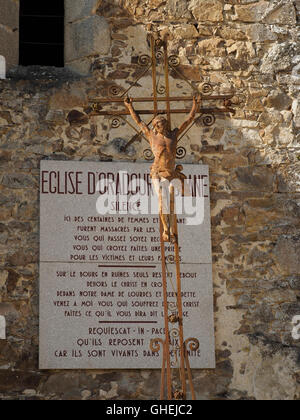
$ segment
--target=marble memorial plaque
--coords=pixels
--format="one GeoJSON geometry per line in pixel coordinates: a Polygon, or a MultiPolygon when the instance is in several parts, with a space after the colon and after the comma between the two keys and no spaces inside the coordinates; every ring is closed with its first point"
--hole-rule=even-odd
{"type": "MultiPolygon", "coordinates": [[[[164,327],[159,233],[158,205],[156,197],[152,190],[148,163],[65,162],[41,161],[40,209],[40,369],[118,369],[161,368],[162,354],[152,354],[149,347],[151,338],[164,337],[164,327]]],[[[190,354],[191,368],[215,368],[214,340],[212,273],[208,166],[199,165],[184,165],[184,173],[188,176],[191,202],[181,207],[177,201],[182,283],[185,339],[195,336],[200,342],[200,349],[190,354]]],[[[174,286],[176,282],[176,271],[172,259],[175,250],[170,244],[166,249],[168,272],[168,293],[170,302],[175,302],[174,286]]]]}

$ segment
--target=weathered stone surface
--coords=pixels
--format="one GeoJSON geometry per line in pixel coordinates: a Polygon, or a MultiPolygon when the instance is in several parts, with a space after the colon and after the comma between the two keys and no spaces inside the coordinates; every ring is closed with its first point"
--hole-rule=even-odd
{"type": "Polygon", "coordinates": [[[66,44],[65,57],[68,67],[72,67],[72,61],[83,59],[90,56],[99,54],[103,55],[108,54],[111,44],[111,38],[109,25],[104,17],[96,16],[92,16],[88,18],[73,24],[68,24],[66,27],[66,44]]]}
{"type": "MultiPolygon", "coordinates": [[[[99,161],[144,160],[143,153],[147,146],[144,140],[134,142],[124,153],[121,146],[131,140],[135,132],[123,124],[117,129],[112,129],[109,119],[90,116],[90,98],[109,96],[108,87],[116,83],[126,91],[142,72],[137,64],[137,57],[142,54],[150,54],[147,33],[149,22],[163,34],[170,32],[169,53],[179,55],[182,62],[181,70],[197,89],[205,81],[210,81],[217,94],[230,87],[235,90],[235,115],[218,115],[215,127],[204,127],[200,120],[181,141],[187,152],[184,162],[209,163],[211,182],[213,257],[217,358],[216,371],[193,371],[196,394],[199,399],[300,399],[299,387],[300,379],[298,358],[299,342],[291,336],[291,320],[300,313],[299,300],[299,252],[297,239],[300,228],[299,96],[300,74],[299,26],[295,21],[294,5],[300,19],[300,0],[262,1],[247,0],[230,2],[170,0],[103,0],[98,2],[98,16],[106,18],[111,30],[111,40],[107,31],[94,49],[92,40],[85,43],[94,54],[81,56],[66,63],[82,74],[93,72],[93,76],[82,78],[65,69],[23,67],[11,70],[18,62],[18,30],[14,33],[1,20],[0,37],[0,53],[8,59],[8,78],[0,82],[0,304],[7,317],[7,340],[0,340],[0,399],[159,399],[160,372],[140,371],[38,372],[38,254],[39,210],[37,189],[40,159],[99,161]],[[70,126],[66,117],[73,110],[89,115],[89,121],[83,126],[70,126]]],[[[74,26],[90,19],[95,1],[68,0],[74,26]]],[[[152,94],[151,71],[132,88],[132,96],[148,96],[152,94]]],[[[171,71],[171,95],[191,95],[192,88],[171,71]]],[[[93,37],[101,25],[85,29],[84,39],[93,37]]],[[[174,114],[171,121],[174,127],[183,121],[183,117],[174,114]]],[[[72,44],[75,39],[70,31],[72,52],[77,47],[72,44]]],[[[13,0],[2,0],[5,9],[13,0]]],[[[214,102],[206,101],[205,107],[215,106],[214,102]]]]}
{"type": "Polygon", "coordinates": [[[300,191],[300,171],[299,173],[300,167],[300,162],[298,162],[283,168],[278,175],[278,191],[281,192],[290,192],[299,193],[300,191]]]}
{"type": "Polygon", "coordinates": [[[279,44],[274,44],[266,54],[263,58],[261,68],[262,73],[272,74],[276,71],[282,71],[290,69],[292,66],[292,59],[295,54],[295,45],[289,42],[279,44]]]}
{"type": "Polygon", "coordinates": [[[0,120],[2,124],[7,125],[13,124],[13,122],[11,118],[11,115],[9,111],[0,111],[0,120]]]}
{"type": "Polygon", "coordinates": [[[263,1],[242,5],[236,5],[235,8],[236,15],[235,15],[234,19],[237,20],[244,22],[261,22],[261,21],[264,16],[269,5],[269,3],[263,0],[263,1]]]}
{"type": "Polygon", "coordinates": [[[68,110],[75,107],[83,107],[87,105],[87,98],[86,91],[82,88],[78,88],[74,87],[72,91],[68,91],[64,90],[57,92],[50,98],[50,108],[57,110],[68,110]]]}
{"type": "Polygon", "coordinates": [[[9,392],[16,393],[21,392],[25,389],[37,387],[41,379],[40,374],[35,373],[25,372],[21,375],[17,372],[11,372],[6,370],[0,371],[0,392],[9,392]]]}
{"type": "Polygon", "coordinates": [[[190,39],[199,37],[199,33],[194,25],[184,24],[183,24],[174,30],[174,36],[183,39],[190,39]]]}
{"type": "Polygon", "coordinates": [[[66,128],[65,133],[68,138],[72,140],[79,140],[80,138],[80,132],[76,129],[71,126],[71,127],[66,128]]]}
{"type": "Polygon", "coordinates": [[[183,2],[180,0],[169,0],[168,3],[168,9],[169,15],[173,18],[177,18],[179,19],[184,16],[185,17],[187,18],[191,16],[191,14],[189,10],[188,9],[188,4],[187,2],[183,2]]]}
{"type": "Polygon", "coordinates": [[[53,392],[56,394],[65,394],[67,389],[70,394],[74,391],[78,390],[79,386],[79,376],[73,373],[67,374],[58,373],[53,375],[49,377],[45,383],[41,387],[41,392],[45,393],[49,393],[53,392]]]}
{"type": "MultiPolygon", "coordinates": [[[[10,266],[15,267],[21,266],[22,267],[32,263],[37,262],[37,256],[33,254],[32,250],[29,251],[25,253],[24,250],[20,250],[8,256],[7,261],[10,266]]],[[[15,283],[18,279],[17,275],[18,276],[15,272],[11,271],[9,272],[11,282],[10,286],[13,290],[16,283],[15,283]]],[[[9,277],[8,280],[9,282],[9,277]]]]}
{"type": "Polygon", "coordinates": [[[36,186],[36,184],[32,176],[25,174],[16,173],[12,174],[8,174],[3,177],[1,184],[9,188],[18,189],[27,188],[31,188],[36,186]]]}
{"type": "Polygon", "coordinates": [[[0,6],[1,14],[0,21],[1,25],[5,26],[10,29],[14,31],[19,28],[19,2],[12,0],[0,0],[0,6]]]}
{"type": "Polygon", "coordinates": [[[280,237],[274,249],[274,253],[276,260],[279,265],[281,270],[285,272],[289,275],[299,273],[300,267],[300,261],[299,257],[300,249],[300,234],[294,236],[284,236],[280,237]]]}
{"type": "Polygon", "coordinates": [[[266,25],[260,23],[256,23],[252,25],[247,27],[246,32],[247,35],[249,39],[253,42],[264,42],[269,41],[269,42],[278,40],[277,39],[277,35],[266,25]]]}
{"type": "Polygon", "coordinates": [[[218,29],[218,31],[219,33],[222,38],[228,40],[247,40],[247,37],[245,31],[244,33],[244,28],[234,28],[227,26],[223,26],[218,29]]]}
{"type": "Polygon", "coordinates": [[[237,155],[227,155],[224,157],[223,158],[221,163],[224,168],[228,169],[246,166],[248,166],[249,163],[247,158],[243,156],[237,155]]]}
{"type": "Polygon", "coordinates": [[[264,22],[270,24],[293,25],[297,24],[297,18],[295,6],[293,1],[289,0],[285,0],[277,3],[275,2],[271,2],[270,5],[266,11],[264,18],[264,22]]]}
{"type": "Polygon", "coordinates": [[[198,44],[198,53],[205,56],[207,55],[211,56],[211,55],[215,56],[216,53],[219,56],[226,56],[225,45],[224,41],[222,38],[218,38],[214,37],[216,38],[211,38],[206,40],[200,41],[198,44]]]}
{"type": "Polygon", "coordinates": [[[218,22],[223,21],[223,5],[221,1],[217,0],[191,0],[188,7],[195,19],[202,23],[207,21],[212,22],[218,22]]]}
{"type": "Polygon", "coordinates": [[[91,73],[92,66],[91,65],[91,61],[89,57],[86,57],[75,60],[74,60],[68,63],[66,63],[66,67],[74,72],[75,72],[81,75],[87,75],[91,73]]]}
{"type": "Polygon", "coordinates": [[[99,5],[99,0],[85,0],[84,2],[79,0],[65,0],[65,18],[67,23],[73,23],[74,21],[82,19],[90,16],[96,13],[97,8],[99,5]]]}
{"type": "Polygon", "coordinates": [[[14,305],[10,303],[0,303],[0,315],[1,315],[7,318],[7,319],[10,323],[13,319],[15,321],[20,315],[20,314],[16,309],[14,305]]]}
{"type": "Polygon", "coordinates": [[[274,184],[275,177],[273,171],[266,167],[246,167],[244,168],[239,168],[235,170],[233,179],[230,184],[233,189],[253,191],[267,191],[272,192],[274,184]]]}
{"type": "MultiPolygon", "coordinates": [[[[181,73],[187,78],[195,82],[202,82],[203,80],[203,78],[201,70],[198,66],[180,65],[179,68],[181,73]]],[[[174,73],[176,72],[171,72],[172,75],[176,78],[178,78],[178,74],[174,73]]]]}
{"type": "Polygon", "coordinates": [[[6,60],[7,70],[14,66],[18,65],[19,57],[18,51],[19,49],[19,34],[17,31],[13,32],[13,31],[0,25],[0,37],[1,41],[0,48],[0,55],[4,56],[6,60]]]}
{"type": "MultiPolygon", "coordinates": [[[[48,122],[57,124],[58,125],[63,125],[65,122],[65,115],[63,111],[59,110],[53,111],[55,110],[50,110],[47,114],[46,118],[45,118],[48,122]]],[[[51,134],[50,136],[52,137],[51,134]]]]}
{"type": "Polygon", "coordinates": [[[287,110],[291,110],[292,102],[293,102],[292,98],[287,95],[283,92],[277,91],[272,91],[269,96],[268,96],[264,102],[264,105],[268,108],[274,108],[280,111],[287,110]]]}
{"type": "Polygon", "coordinates": [[[84,125],[88,123],[89,119],[87,115],[81,112],[76,110],[73,110],[68,114],[67,119],[72,126],[79,126],[84,125]]]}
{"type": "Polygon", "coordinates": [[[293,361],[288,357],[284,363],[278,356],[274,357],[267,357],[263,360],[261,365],[257,367],[255,378],[255,383],[256,395],[259,395],[258,399],[262,399],[267,401],[282,400],[294,400],[294,395],[295,395],[297,386],[293,379],[293,361]],[[269,387],[270,383],[278,384],[278,387],[269,387]]]}

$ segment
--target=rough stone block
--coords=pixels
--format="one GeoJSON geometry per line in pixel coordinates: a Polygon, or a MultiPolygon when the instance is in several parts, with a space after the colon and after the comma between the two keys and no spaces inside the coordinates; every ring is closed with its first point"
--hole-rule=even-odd
{"type": "Polygon", "coordinates": [[[195,18],[199,21],[203,21],[218,22],[223,21],[223,5],[221,1],[217,0],[192,0],[189,5],[189,9],[192,13],[195,18]]]}
{"type": "Polygon", "coordinates": [[[263,58],[261,68],[262,73],[270,74],[281,71],[288,70],[292,65],[293,57],[295,54],[295,47],[291,42],[286,42],[281,44],[274,44],[266,54],[263,58]]]}
{"type": "Polygon", "coordinates": [[[109,26],[105,18],[97,16],[92,16],[84,20],[73,24],[66,24],[66,33],[65,40],[66,44],[65,59],[66,64],[70,66],[72,61],[79,60],[97,54],[104,55],[108,53],[111,45],[111,35],[109,26]]]}
{"type": "Polygon", "coordinates": [[[296,163],[291,165],[287,168],[284,170],[280,171],[277,182],[278,186],[278,192],[281,193],[291,192],[294,193],[299,193],[300,191],[300,162],[296,162],[296,163]]]}
{"type": "Polygon", "coordinates": [[[176,37],[183,39],[189,39],[196,38],[200,35],[194,25],[186,24],[181,24],[179,28],[175,28],[177,29],[174,31],[176,37]]]}
{"type": "Polygon", "coordinates": [[[274,108],[281,111],[286,110],[290,110],[292,105],[292,98],[287,95],[283,92],[278,90],[273,90],[264,102],[264,105],[268,108],[274,108]]]}
{"type": "Polygon", "coordinates": [[[97,8],[99,4],[99,0],[84,0],[86,1],[78,0],[65,0],[65,17],[66,23],[74,22],[75,21],[90,16],[95,13],[97,8]]]}
{"type": "Polygon", "coordinates": [[[285,1],[284,4],[282,3],[278,5],[271,5],[266,12],[265,16],[264,21],[269,24],[295,25],[297,21],[297,17],[296,10],[292,1],[285,1]]]}
{"type": "Polygon", "coordinates": [[[274,175],[271,169],[264,167],[241,167],[236,169],[233,173],[232,179],[229,182],[230,186],[233,190],[246,191],[262,191],[269,192],[273,191],[274,181],[274,175]]]}
{"type": "Polygon", "coordinates": [[[0,0],[0,24],[5,26],[11,29],[18,29],[19,27],[19,3],[18,1],[8,0],[0,0]]]}
{"type": "Polygon", "coordinates": [[[299,255],[300,247],[299,236],[287,237],[289,236],[283,236],[279,238],[274,250],[274,254],[276,258],[276,261],[280,266],[283,271],[288,274],[299,273],[300,268],[300,264],[299,255]]]}
{"type": "Polygon", "coordinates": [[[259,42],[274,41],[278,40],[276,35],[267,25],[263,25],[263,24],[258,23],[251,25],[247,26],[247,35],[250,40],[254,42],[259,42]]]}
{"type": "Polygon", "coordinates": [[[190,12],[188,10],[187,6],[187,2],[183,2],[179,0],[169,0],[168,5],[169,11],[169,15],[175,18],[180,18],[183,16],[190,16],[190,12]]]}
{"type": "Polygon", "coordinates": [[[69,63],[66,62],[65,67],[79,74],[86,75],[87,75],[90,73],[92,62],[92,60],[88,58],[83,58],[76,60],[69,63]]]}
{"type": "Polygon", "coordinates": [[[15,173],[13,174],[5,174],[2,180],[1,184],[5,186],[6,187],[14,189],[29,188],[34,187],[35,185],[34,179],[29,175],[27,174],[15,173]]]}
{"type": "Polygon", "coordinates": [[[262,1],[258,3],[253,3],[245,5],[236,5],[235,8],[236,15],[234,16],[234,20],[239,20],[243,22],[261,22],[261,21],[265,15],[269,5],[269,3],[265,1],[262,1]]]}

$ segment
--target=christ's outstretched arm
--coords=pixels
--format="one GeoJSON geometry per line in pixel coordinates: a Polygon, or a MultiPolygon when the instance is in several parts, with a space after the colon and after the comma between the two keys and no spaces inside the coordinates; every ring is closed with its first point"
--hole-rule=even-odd
{"type": "Polygon", "coordinates": [[[178,129],[177,132],[177,138],[182,134],[183,134],[188,127],[192,124],[194,120],[199,107],[199,105],[201,102],[201,97],[199,94],[198,96],[194,96],[193,101],[193,106],[188,118],[178,129]]]}
{"type": "Polygon", "coordinates": [[[149,143],[150,130],[146,124],[141,120],[139,116],[134,109],[132,103],[132,99],[129,97],[127,97],[124,101],[125,106],[126,106],[130,113],[133,119],[140,128],[146,137],[149,143]]]}

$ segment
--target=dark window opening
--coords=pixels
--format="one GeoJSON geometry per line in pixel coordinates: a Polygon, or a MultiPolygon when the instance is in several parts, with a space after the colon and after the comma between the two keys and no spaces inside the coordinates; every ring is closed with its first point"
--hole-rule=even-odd
{"type": "Polygon", "coordinates": [[[64,0],[20,0],[20,34],[19,57],[19,64],[25,66],[34,65],[64,67],[64,0]]]}

